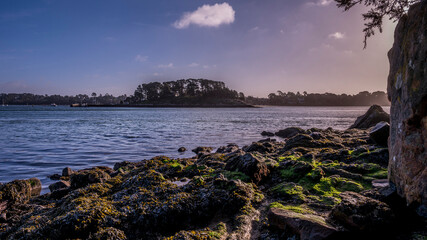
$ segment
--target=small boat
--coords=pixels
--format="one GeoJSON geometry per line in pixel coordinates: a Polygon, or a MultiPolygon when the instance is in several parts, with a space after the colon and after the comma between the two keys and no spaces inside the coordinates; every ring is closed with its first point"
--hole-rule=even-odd
{"type": "Polygon", "coordinates": [[[51,105],[52,107],[56,107],[58,106],[54,103],[52,103],[51,105]]]}

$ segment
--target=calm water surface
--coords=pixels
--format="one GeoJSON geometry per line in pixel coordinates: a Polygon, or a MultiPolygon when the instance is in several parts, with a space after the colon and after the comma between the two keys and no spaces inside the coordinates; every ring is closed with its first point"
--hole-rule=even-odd
{"type": "MultiPolygon", "coordinates": [[[[182,146],[190,150],[198,146],[208,146],[217,147],[236,142],[241,147],[263,138],[260,133],[265,130],[273,132],[290,126],[326,128],[346,129],[355,121],[356,117],[364,114],[369,107],[269,107],[249,109],[180,109],[116,108],[71,108],[67,106],[52,107],[48,106],[0,106],[0,182],[36,177],[41,179],[45,192],[48,185],[53,182],[46,177],[55,173],[60,173],[66,165],[74,169],[80,169],[98,165],[113,166],[117,161],[138,161],[160,155],[175,157],[193,157],[191,150],[179,155],[177,149],[182,146]]],[[[385,107],[386,112],[390,107],[385,107]]]]}

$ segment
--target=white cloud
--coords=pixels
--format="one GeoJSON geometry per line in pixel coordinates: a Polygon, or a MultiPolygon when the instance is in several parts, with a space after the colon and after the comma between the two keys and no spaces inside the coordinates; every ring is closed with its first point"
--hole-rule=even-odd
{"type": "Polygon", "coordinates": [[[330,5],[333,1],[334,0],[319,0],[315,2],[309,2],[305,5],[310,6],[326,6],[330,5]]]}
{"type": "Polygon", "coordinates": [[[188,65],[190,67],[198,67],[200,64],[194,62],[188,65]]]}
{"type": "Polygon", "coordinates": [[[345,38],[345,34],[340,32],[334,32],[336,33],[329,34],[328,38],[329,36],[329,38],[338,40],[343,39],[345,38]]]}
{"type": "Polygon", "coordinates": [[[146,62],[148,60],[148,56],[143,56],[138,54],[135,58],[134,60],[138,62],[146,62]]]}
{"type": "Polygon", "coordinates": [[[258,26],[256,26],[252,28],[248,31],[251,32],[256,31],[260,29],[258,26]]]}
{"type": "Polygon", "coordinates": [[[231,6],[225,2],[221,4],[208,5],[204,5],[200,7],[196,10],[192,12],[183,13],[185,14],[181,18],[172,25],[176,28],[179,29],[187,28],[192,24],[203,27],[219,27],[220,25],[233,23],[235,19],[235,12],[231,6]]]}
{"type": "Polygon", "coordinates": [[[158,68],[173,68],[174,66],[174,64],[172,63],[168,63],[170,64],[162,64],[158,65],[158,68]]]}

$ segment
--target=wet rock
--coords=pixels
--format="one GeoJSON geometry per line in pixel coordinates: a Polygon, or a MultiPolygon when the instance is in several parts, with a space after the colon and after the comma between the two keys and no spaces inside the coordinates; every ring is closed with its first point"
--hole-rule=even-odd
{"type": "Polygon", "coordinates": [[[211,147],[198,147],[194,149],[191,151],[199,155],[199,154],[203,153],[201,154],[207,154],[212,153],[210,152],[214,149],[211,147]]]}
{"type": "Polygon", "coordinates": [[[52,174],[54,175],[49,175],[48,178],[52,180],[59,180],[61,177],[61,175],[57,174],[52,174]]]}
{"type": "Polygon", "coordinates": [[[390,123],[390,115],[383,110],[381,106],[376,105],[372,105],[364,115],[358,117],[354,124],[350,127],[350,129],[354,128],[361,129],[367,129],[374,126],[378,123],[383,121],[389,123],[390,123]]]}
{"type": "Polygon", "coordinates": [[[11,182],[5,184],[0,187],[0,201],[2,202],[7,201],[9,205],[18,204],[22,204],[28,202],[30,198],[36,196],[40,195],[41,189],[41,181],[36,178],[32,178],[27,180],[15,180],[11,182]]]}
{"type": "Polygon", "coordinates": [[[124,162],[119,162],[114,164],[113,170],[116,171],[117,171],[122,168],[130,168],[134,167],[134,163],[127,161],[122,161],[124,162]]]}
{"type": "Polygon", "coordinates": [[[265,138],[267,139],[262,139],[257,142],[261,142],[259,143],[271,142],[269,143],[277,142],[277,140],[273,138],[265,138]]]}
{"type": "Polygon", "coordinates": [[[258,183],[268,176],[269,172],[267,165],[265,163],[265,159],[261,157],[251,153],[247,153],[245,154],[230,158],[227,162],[225,169],[231,171],[239,171],[244,173],[252,179],[256,183],[258,183]]]}
{"type": "Polygon", "coordinates": [[[232,153],[238,151],[239,149],[238,145],[234,144],[229,144],[226,146],[222,146],[217,149],[216,153],[232,153]]]}
{"type": "Polygon", "coordinates": [[[318,132],[313,132],[308,135],[313,138],[315,140],[317,140],[325,138],[322,133],[318,132]]]}
{"type": "Polygon", "coordinates": [[[287,140],[283,149],[281,150],[284,152],[293,148],[301,147],[306,148],[327,148],[340,149],[344,148],[344,145],[338,141],[334,141],[333,137],[331,140],[327,139],[316,140],[312,137],[306,134],[299,134],[287,140]]]}
{"type": "Polygon", "coordinates": [[[369,134],[371,140],[372,140],[378,145],[387,147],[389,135],[390,135],[390,126],[388,123],[384,122],[379,122],[381,123],[376,124],[371,130],[369,134]]]}
{"type": "Polygon", "coordinates": [[[276,135],[275,134],[271,132],[265,131],[264,131],[260,134],[263,136],[271,137],[276,135]]]}
{"type": "Polygon", "coordinates": [[[223,168],[223,165],[224,167],[226,163],[224,161],[224,155],[220,153],[217,153],[213,154],[208,154],[200,157],[196,162],[197,166],[202,166],[204,165],[210,167],[219,168],[223,168]]]}
{"type": "Polygon", "coordinates": [[[106,239],[113,240],[123,240],[127,239],[127,238],[124,232],[118,229],[111,227],[107,227],[109,228],[101,229],[97,232],[89,237],[90,240],[106,239]]]}
{"type": "Polygon", "coordinates": [[[360,194],[353,192],[344,192],[339,195],[342,199],[341,203],[335,206],[330,213],[330,217],[347,227],[354,230],[363,231],[376,231],[380,228],[392,223],[394,219],[394,215],[391,209],[387,204],[371,198],[366,197],[360,194]]]}
{"type": "Polygon", "coordinates": [[[305,133],[305,130],[302,129],[297,127],[290,127],[279,131],[275,133],[276,136],[284,138],[290,138],[296,135],[301,133],[305,133]]]}
{"type": "Polygon", "coordinates": [[[273,152],[276,150],[274,145],[269,141],[265,141],[261,142],[255,142],[250,145],[243,148],[243,151],[248,152],[255,152],[264,153],[273,152]]]}
{"type": "Polygon", "coordinates": [[[69,188],[71,186],[70,182],[66,181],[62,181],[61,179],[61,181],[54,183],[50,185],[49,186],[49,190],[52,192],[63,189],[69,188]]]}
{"type": "Polygon", "coordinates": [[[74,172],[71,168],[67,167],[65,168],[64,168],[62,172],[62,176],[67,177],[71,176],[74,172]]]}
{"type": "Polygon", "coordinates": [[[314,240],[329,239],[336,235],[338,231],[334,227],[327,223],[323,217],[318,216],[310,214],[304,214],[298,213],[288,210],[277,208],[271,208],[268,214],[268,217],[270,225],[285,231],[290,231],[297,235],[298,239],[305,240],[314,240]]]}
{"type": "Polygon", "coordinates": [[[388,78],[388,95],[392,105],[391,109],[390,142],[389,147],[390,151],[389,178],[396,186],[398,194],[406,199],[407,204],[420,206],[418,213],[427,219],[427,146],[426,142],[427,136],[427,66],[426,62],[427,56],[427,1],[421,1],[412,5],[407,15],[401,18],[396,28],[394,38],[394,44],[388,55],[390,63],[390,70],[388,78]]]}
{"type": "Polygon", "coordinates": [[[102,183],[111,178],[111,177],[112,176],[108,175],[114,171],[110,168],[106,167],[97,167],[89,169],[81,170],[71,175],[71,187],[75,189],[78,188],[84,187],[90,184],[97,183],[102,183]]]}
{"type": "Polygon", "coordinates": [[[178,150],[178,152],[182,152],[181,153],[186,151],[187,149],[184,147],[180,147],[178,150]]]}

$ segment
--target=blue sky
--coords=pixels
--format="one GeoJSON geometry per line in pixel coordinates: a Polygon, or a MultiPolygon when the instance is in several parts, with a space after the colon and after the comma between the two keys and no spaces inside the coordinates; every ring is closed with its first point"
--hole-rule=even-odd
{"type": "Polygon", "coordinates": [[[367,50],[363,50],[363,22],[360,14],[366,9],[359,7],[344,13],[329,0],[235,0],[225,1],[177,0],[94,0],[90,1],[76,0],[1,0],[0,5],[0,92],[29,92],[43,94],[109,93],[114,95],[131,94],[138,84],[153,81],[167,81],[185,78],[205,78],[223,81],[231,88],[256,96],[264,96],[276,90],[345,93],[355,93],[365,90],[373,91],[386,89],[386,81],[388,70],[387,50],[392,46],[394,23],[387,22],[384,33],[369,40],[367,50]]]}

